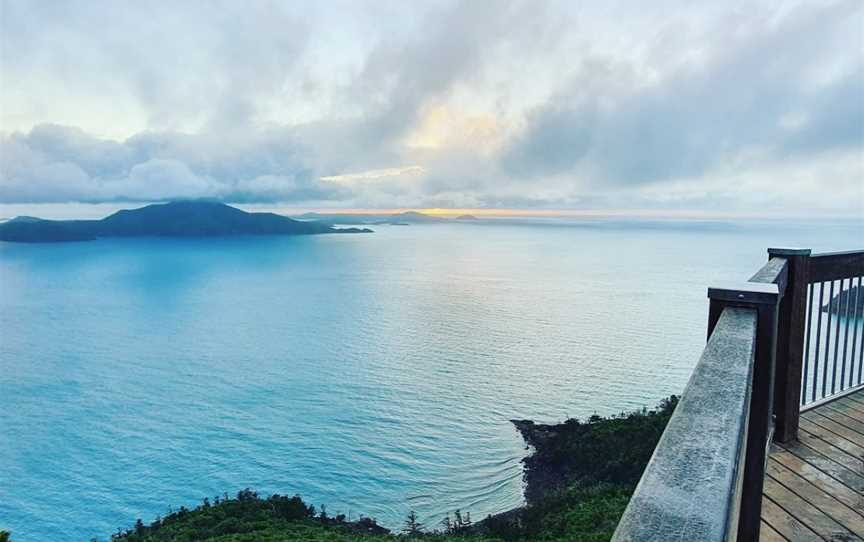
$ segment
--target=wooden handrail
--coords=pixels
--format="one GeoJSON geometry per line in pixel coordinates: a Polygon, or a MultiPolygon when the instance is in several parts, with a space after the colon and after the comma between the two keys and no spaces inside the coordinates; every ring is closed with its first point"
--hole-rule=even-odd
{"type": "Polygon", "coordinates": [[[742,484],[756,345],[757,311],[744,308],[728,308],[723,311],[695,369],[615,532],[613,542],[682,540],[724,541],[735,538],[740,494],[742,484]]]}
{"type": "Polygon", "coordinates": [[[864,250],[849,251],[815,254],[810,257],[810,268],[808,278],[809,283],[813,283],[827,281],[843,279],[864,274],[864,250]]]}
{"type": "Polygon", "coordinates": [[[752,282],[773,284],[777,285],[781,298],[785,295],[789,276],[789,266],[786,258],[782,257],[770,257],[769,261],[758,271],[750,278],[748,282],[752,282]]]}
{"type": "MultiPolygon", "coordinates": [[[[612,538],[617,541],[645,541],[681,539],[717,542],[728,540],[759,541],[762,493],[769,442],[797,440],[802,388],[802,367],[806,376],[805,337],[808,324],[808,284],[831,282],[829,298],[833,295],[833,281],[840,281],[840,297],[846,280],[850,287],[855,276],[861,289],[864,276],[864,250],[811,255],[810,249],[770,248],[768,262],[746,282],[709,287],[708,342],[674,413],[612,538]]],[[[821,298],[815,307],[810,289],[809,311],[823,311],[821,298]]],[[[844,337],[843,359],[845,363],[848,337],[844,337]]],[[[834,342],[834,362],[841,351],[834,342]]],[[[851,303],[846,301],[847,314],[851,303]]]]}
{"type": "MultiPolygon", "coordinates": [[[[678,408],[656,450],[616,531],[614,540],[662,540],[678,538],[718,542],[722,540],[759,540],[762,492],[768,449],[775,427],[772,413],[789,406],[790,386],[785,376],[790,366],[789,332],[780,328],[799,318],[796,311],[806,292],[806,270],[800,259],[809,257],[809,250],[791,249],[770,249],[767,263],[746,282],[709,287],[708,343],[681,398],[678,408]],[[717,380],[715,371],[740,368],[742,348],[750,351],[746,376],[742,381],[740,373],[717,380]],[[700,418],[707,412],[726,426],[716,431],[704,429],[712,425],[700,418]],[[729,330],[747,319],[749,314],[749,334],[729,330]],[[730,397],[718,403],[718,398],[737,393],[746,395],[743,405],[730,397]],[[689,441],[698,441],[699,453],[695,453],[689,441]],[[781,363],[783,376],[776,378],[777,363],[781,363]]],[[[790,400],[795,409],[794,415],[780,415],[784,439],[791,422],[797,432],[797,396],[790,400]]],[[[800,387],[800,358],[799,375],[795,391],[800,387]]]]}
{"type": "Polygon", "coordinates": [[[752,390],[747,421],[746,451],[743,456],[743,470],[740,494],[736,497],[739,501],[739,511],[736,518],[737,533],[734,539],[751,541],[758,540],[761,521],[762,494],[768,450],[774,428],[772,416],[774,400],[774,393],[778,311],[781,295],[776,280],[781,282],[786,270],[786,261],[770,265],[775,275],[758,277],[767,282],[747,282],[731,287],[709,288],[709,336],[716,330],[712,315],[724,312],[731,307],[738,307],[755,309],[757,317],[754,364],[752,376],[752,390]]]}

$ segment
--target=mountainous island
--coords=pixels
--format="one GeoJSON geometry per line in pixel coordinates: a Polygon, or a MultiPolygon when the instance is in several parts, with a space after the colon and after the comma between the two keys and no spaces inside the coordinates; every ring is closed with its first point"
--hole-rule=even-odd
{"type": "Polygon", "coordinates": [[[122,210],[100,220],[48,220],[31,217],[19,217],[0,223],[0,241],[37,243],[42,242],[84,241],[110,237],[204,237],[258,235],[299,235],[337,233],[372,233],[368,228],[334,228],[326,223],[297,220],[273,213],[250,213],[223,203],[207,200],[187,200],[152,205],[130,210],[122,210]]]}

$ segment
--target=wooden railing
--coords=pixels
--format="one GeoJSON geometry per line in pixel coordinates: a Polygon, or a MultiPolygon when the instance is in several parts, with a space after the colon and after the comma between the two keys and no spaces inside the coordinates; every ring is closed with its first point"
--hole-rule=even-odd
{"type": "Polygon", "coordinates": [[[682,540],[719,541],[733,540],[758,541],[763,484],[770,443],[796,441],[801,407],[814,392],[809,383],[819,388],[819,402],[864,386],[864,326],[864,290],[860,289],[864,272],[864,251],[812,255],[809,249],[768,249],[769,261],[746,282],[709,287],[708,343],[615,532],[614,541],[682,540]],[[832,316],[833,293],[828,300],[828,310],[823,303],[824,294],[814,306],[814,291],[818,282],[821,292],[829,281],[831,291],[838,280],[836,316],[824,334],[820,316],[827,309],[826,320],[832,316]],[[852,292],[853,279],[857,278],[857,288],[852,292]],[[853,374],[856,359],[862,360],[853,374]],[[815,363],[823,361],[821,372],[815,363]],[[830,368],[823,362],[830,357],[830,368]]]}
{"type": "Polygon", "coordinates": [[[809,260],[808,284],[801,404],[805,410],[835,397],[855,390],[864,383],[864,329],[860,329],[864,318],[864,289],[861,284],[864,273],[864,252],[840,252],[814,255],[809,260]]]}

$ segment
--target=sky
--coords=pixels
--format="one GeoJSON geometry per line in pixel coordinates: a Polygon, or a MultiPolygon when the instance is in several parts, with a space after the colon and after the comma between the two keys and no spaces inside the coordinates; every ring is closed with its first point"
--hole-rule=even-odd
{"type": "Polygon", "coordinates": [[[712,1],[599,2],[563,1],[377,1],[267,2],[0,0],[0,204],[123,203],[205,197],[236,204],[327,209],[427,208],[553,210],[633,209],[808,216],[864,217],[864,3],[859,0],[718,2],[712,1]]]}

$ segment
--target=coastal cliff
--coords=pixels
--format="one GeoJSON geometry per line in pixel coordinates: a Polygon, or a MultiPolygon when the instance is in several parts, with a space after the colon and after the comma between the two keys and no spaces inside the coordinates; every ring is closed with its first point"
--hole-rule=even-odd
{"type": "Polygon", "coordinates": [[[635,486],[639,479],[678,401],[675,395],[661,402],[655,410],[644,410],[608,417],[592,416],[586,420],[570,419],[558,424],[538,424],[529,420],[512,420],[527,444],[533,448],[533,453],[524,459],[526,488],[525,497],[529,505],[539,502],[546,497],[558,493],[575,484],[584,486],[601,483],[635,486]]]}

